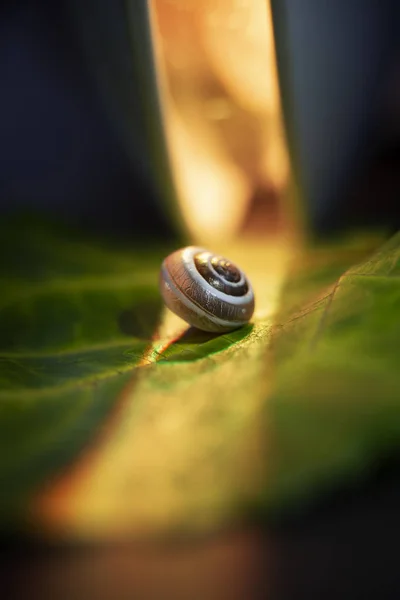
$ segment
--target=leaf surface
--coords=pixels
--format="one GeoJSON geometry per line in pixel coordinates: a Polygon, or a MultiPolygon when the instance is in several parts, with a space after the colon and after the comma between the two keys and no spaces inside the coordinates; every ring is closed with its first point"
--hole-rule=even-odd
{"type": "Polygon", "coordinates": [[[244,242],[229,250],[229,256],[247,271],[256,291],[257,307],[252,324],[230,334],[215,336],[191,330],[162,309],[158,289],[158,269],[167,248],[147,248],[87,240],[60,228],[19,224],[5,226],[1,240],[2,255],[0,313],[0,526],[28,524],[58,535],[89,538],[114,535],[157,535],[179,531],[202,531],[233,521],[254,503],[266,510],[295,505],[355,473],[363,473],[375,460],[393,450],[400,426],[398,361],[399,237],[393,239],[370,258],[376,238],[361,238],[295,255],[282,240],[244,242]],[[282,286],[290,257],[295,259],[282,292],[282,286]]]}

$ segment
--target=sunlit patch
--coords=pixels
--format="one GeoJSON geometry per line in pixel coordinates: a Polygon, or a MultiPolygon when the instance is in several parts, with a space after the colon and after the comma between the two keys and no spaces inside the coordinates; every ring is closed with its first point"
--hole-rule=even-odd
{"type": "Polygon", "coordinates": [[[279,90],[276,68],[270,8],[266,0],[199,0],[195,2],[184,0],[152,0],[154,19],[153,31],[157,49],[157,67],[163,83],[161,87],[165,127],[173,173],[178,194],[179,209],[193,240],[206,243],[234,236],[241,228],[252,206],[254,191],[258,189],[273,189],[276,193],[273,200],[282,204],[288,177],[288,159],[281,118],[279,90]]]}
{"type": "Polygon", "coordinates": [[[188,326],[186,323],[169,310],[165,309],[162,315],[159,327],[153,336],[153,341],[147,349],[142,358],[141,363],[143,365],[150,364],[158,361],[160,357],[166,349],[183,335],[188,326]]]}
{"type": "Polygon", "coordinates": [[[159,327],[116,405],[118,409],[104,425],[102,433],[70,467],[38,496],[33,510],[42,527],[65,537],[94,539],[115,535],[120,536],[160,534],[189,519],[193,531],[220,523],[229,517],[233,499],[250,497],[265,479],[264,451],[264,431],[260,417],[272,378],[264,357],[290,256],[290,246],[277,239],[262,243],[244,239],[234,244],[218,244],[216,251],[228,256],[245,270],[252,282],[256,300],[256,311],[250,324],[231,333],[213,337],[192,330],[168,309],[162,313],[159,327]]]}
{"type": "MultiPolygon", "coordinates": [[[[291,244],[283,239],[241,237],[229,242],[240,230],[255,192],[266,183],[281,192],[286,183],[287,161],[281,127],[268,3],[263,0],[249,2],[204,0],[182,1],[153,0],[159,46],[159,73],[165,72],[166,87],[161,88],[170,156],[182,214],[192,239],[213,247],[209,250],[229,257],[250,277],[255,295],[256,308],[250,325],[219,337],[190,331],[187,324],[165,309],[160,322],[128,384],[116,402],[118,409],[104,425],[102,432],[63,474],[38,494],[33,510],[39,523],[64,537],[96,539],[112,535],[127,537],[174,531],[183,525],[199,531],[228,521],[240,503],[245,505],[265,482],[264,426],[262,419],[273,366],[265,363],[265,350],[286,274],[291,244]]],[[[121,328],[126,334],[136,331],[136,323],[129,312],[122,315],[121,328]]]]}

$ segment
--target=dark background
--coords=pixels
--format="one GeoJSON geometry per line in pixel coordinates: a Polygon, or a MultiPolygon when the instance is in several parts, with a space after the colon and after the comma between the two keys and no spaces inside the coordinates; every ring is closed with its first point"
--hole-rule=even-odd
{"type": "MultiPolygon", "coordinates": [[[[149,147],[149,116],[146,111],[150,95],[140,79],[147,67],[140,72],[137,65],[148,65],[149,57],[140,40],[136,44],[126,24],[129,19],[123,0],[62,0],[56,3],[49,0],[6,0],[0,9],[0,213],[42,210],[76,224],[131,235],[169,236],[176,227],[162,203],[166,185],[155,181],[157,173],[164,168],[154,164],[149,147]]],[[[339,5],[309,0],[303,3],[287,0],[273,3],[278,63],[287,132],[296,176],[303,191],[309,221],[317,234],[330,234],[355,227],[382,225],[395,232],[400,225],[400,80],[400,7],[395,0],[353,0],[339,5]]]]}
{"type": "MultiPolygon", "coordinates": [[[[116,119],[107,109],[107,101],[85,55],[83,42],[78,34],[79,28],[75,21],[74,8],[70,2],[34,1],[16,1],[6,1],[0,9],[0,209],[2,214],[19,211],[42,211],[79,225],[133,235],[140,233],[161,236],[172,232],[172,227],[164,216],[153,185],[139,160],[133,160],[115,124],[116,119]]],[[[146,153],[144,140],[137,134],[136,145],[146,153]]],[[[132,84],[131,95],[141,86],[137,81],[132,84]]]]}

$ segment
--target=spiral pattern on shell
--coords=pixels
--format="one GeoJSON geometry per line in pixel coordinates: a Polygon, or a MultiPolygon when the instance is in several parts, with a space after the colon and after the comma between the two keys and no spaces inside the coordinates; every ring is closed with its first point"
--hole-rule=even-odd
{"type": "Polygon", "coordinates": [[[242,271],[227,259],[213,254],[205,249],[191,246],[172,253],[163,261],[160,277],[160,288],[166,305],[176,314],[193,326],[206,331],[219,332],[230,331],[243,325],[249,321],[254,311],[254,295],[250,283],[242,271]]]}

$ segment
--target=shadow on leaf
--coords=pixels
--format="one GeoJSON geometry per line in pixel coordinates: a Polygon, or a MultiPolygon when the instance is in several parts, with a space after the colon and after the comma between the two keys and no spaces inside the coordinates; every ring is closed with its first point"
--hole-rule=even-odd
{"type": "Polygon", "coordinates": [[[118,317],[118,325],[121,332],[125,335],[131,336],[143,339],[150,339],[160,320],[162,305],[161,299],[158,293],[147,296],[136,302],[134,306],[121,311],[118,317]]]}
{"type": "Polygon", "coordinates": [[[251,332],[253,328],[253,324],[248,324],[240,328],[229,333],[219,334],[201,331],[193,327],[191,327],[180,336],[169,344],[158,357],[157,362],[191,362],[205,358],[221,352],[243,341],[251,332]]]}

